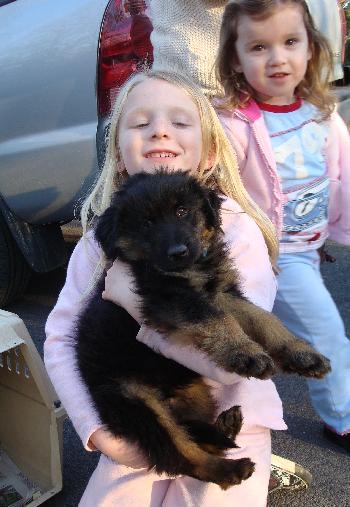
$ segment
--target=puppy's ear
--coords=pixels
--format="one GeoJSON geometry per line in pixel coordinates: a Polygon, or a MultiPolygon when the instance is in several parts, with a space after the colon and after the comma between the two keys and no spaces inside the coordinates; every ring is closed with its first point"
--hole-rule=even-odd
{"type": "Polygon", "coordinates": [[[209,225],[215,228],[219,228],[221,224],[221,213],[220,215],[221,204],[223,200],[218,194],[217,192],[211,189],[206,189],[205,196],[205,209],[204,209],[207,219],[209,225]]]}
{"type": "Polygon", "coordinates": [[[119,211],[117,206],[112,205],[106,209],[104,213],[97,219],[97,223],[95,227],[95,237],[102,249],[107,259],[114,260],[117,256],[117,246],[118,221],[119,211]]]}

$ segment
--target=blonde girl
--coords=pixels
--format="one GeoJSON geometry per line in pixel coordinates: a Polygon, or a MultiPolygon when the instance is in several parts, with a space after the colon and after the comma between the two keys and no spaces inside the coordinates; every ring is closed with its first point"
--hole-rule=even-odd
{"type": "Polygon", "coordinates": [[[216,188],[225,195],[235,200],[253,219],[258,225],[264,237],[272,261],[276,260],[278,249],[278,244],[273,226],[270,221],[250,197],[241,182],[236,157],[229,143],[215,112],[200,90],[191,80],[180,74],[163,71],[154,71],[150,70],[144,73],[135,74],[121,90],[116,101],[111,117],[109,129],[109,140],[107,144],[105,162],[101,173],[91,193],[83,205],[81,215],[84,233],[86,233],[89,225],[95,215],[99,216],[109,205],[111,196],[128,176],[128,172],[121,156],[120,148],[117,142],[110,142],[118,139],[122,113],[129,94],[139,83],[149,79],[158,79],[172,84],[182,89],[191,99],[197,108],[201,127],[202,143],[202,151],[199,166],[195,169],[198,179],[216,188]]]}
{"type": "Polygon", "coordinates": [[[322,382],[308,381],[311,402],[323,421],[324,436],[350,453],[350,341],[345,334],[344,325],[334,302],[324,284],[320,272],[320,255],[327,237],[346,245],[350,245],[350,140],[346,127],[337,113],[328,85],[332,62],[332,56],[327,42],[315,26],[305,0],[237,0],[228,4],[223,15],[217,69],[218,76],[225,90],[225,98],[219,105],[221,122],[237,154],[241,177],[248,192],[267,214],[276,227],[280,241],[278,288],[274,311],[294,334],[303,338],[331,360],[332,371],[322,382]]]}
{"type": "Polygon", "coordinates": [[[268,310],[272,308],[276,287],[269,256],[274,259],[276,255],[276,243],[271,223],[252,201],[241,184],[234,154],[214,111],[199,89],[186,78],[168,72],[155,71],[134,75],[120,91],[111,119],[105,162],[101,175],[83,208],[84,237],[75,248],[68,267],[67,278],[56,305],[49,317],[46,326],[45,363],[54,385],[86,449],[101,451],[100,461],[90,480],[79,505],[83,507],[154,507],[225,506],[265,507],[270,471],[271,452],[270,429],[284,429],[280,399],[271,380],[246,379],[219,369],[204,356],[190,347],[176,347],[141,322],[129,274],[121,263],[116,262],[108,272],[104,297],[122,305],[141,325],[137,339],[163,354],[200,373],[211,386],[221,411],[235,404],[241,405],[245,423],[238,438],[239,448],[228,454],[233,457],[249,456],[256,464],[256,470],[251,478],[223,492],[217,485],[205,483],[189,477],[171,478],[157,475],[147,468],[147,459],[134,444],[120,438],[115,438],[103,428],[86,389],[77,372],[72,336],[75,320],[96,277],[106,266],[89,225],[93,217],[103,212],[109,204],[113,192],[127,176],[143,170],[152,172],[166,161],[170,170],[189,169],[209,185],[217,186],[226,197],[222,211],[223,227],[230,249],[230,254],[240,272],[244,291],[252,301],[268,310]]]}

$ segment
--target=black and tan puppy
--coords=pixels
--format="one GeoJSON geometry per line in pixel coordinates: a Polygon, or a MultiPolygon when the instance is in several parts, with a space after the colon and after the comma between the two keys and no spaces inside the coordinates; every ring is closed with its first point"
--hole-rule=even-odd
{"type": "MultiPolygon", "coordinates": [[[[190,343],[205,353],[221,367],[247,377],[268,378],[274,373],[275,364],[286,371],[313,377],[323,377],[329,370],[329,361],[289,333],[276,317],[250,303],[242,294],[239,287],[239,277],[228,258],[220,224],[220,199],[216,192],[208,189],[186,173],[167,173],[161,171],[153,175],[141,173],[130,178],[120,191],[114,195],[111,205],[97,221],[95,235],[108,260],[119,258],[130,266],[141,301],[143,317],[150,325],[163,331],[167,339],[182,343],[190,343]]],[[[224,450],[235,446],[234,439],[241,426],[240,407],[235,407],[215,418],[215,405],[208,387],[199,375],[156,353],[135,339],[139,326],[123,309],[100,298],[105,281],[101,280],[77,323],[77,357],[80,370],[102,420],[113,434],[137,443],[157,472],[171,475],[184,474],[218,484],[224,489],[251,476],[255,465],[248,459],[230,460],[223,457],[224,450]]]]}

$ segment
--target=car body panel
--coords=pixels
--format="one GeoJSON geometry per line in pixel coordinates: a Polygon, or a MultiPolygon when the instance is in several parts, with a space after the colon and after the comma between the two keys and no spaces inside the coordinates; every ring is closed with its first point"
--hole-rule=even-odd
{"type": "Polygon", "coordinates": [[[57,3],[45,0],[18,0],[0,7],[0,66],[1,70],[0,85],[0,193],[11,211],[20,218],[33,224],[68,221],[72,218],[74,205],[80,201],[98,174],[96,147],[97,111],[96,96],[96,70],[99,34],[107,0],[61,0],[57,3]]]}

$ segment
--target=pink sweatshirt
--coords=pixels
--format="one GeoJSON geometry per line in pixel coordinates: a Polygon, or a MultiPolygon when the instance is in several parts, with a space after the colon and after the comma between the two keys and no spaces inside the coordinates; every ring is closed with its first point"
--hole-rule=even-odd
{"type": "MultiPolygon", "coordinates": [[[[265,211],[276,227],[280,236],[282,228],[284,197],[268,132],[261,111],[255,102],[251,101],[247,107],[231,111],[219,111],[219,116],[228,137],[237,154],[241,174],[244,185],[254,200],[265,211]]],[[[330,239],[350,246],[350,139],[348,130],[338,113],[334,112],[329,121],[330,129],[325,155],[330,183],[329,219],[328,227],[330,239]]]]}
{"type": "MultiPolygon", "coordinates": [[[[83,304],[83,296],[100,255],[99,248],[90,233],[84,241],[80,240],[73,253],[69,263],[66,282],[60,294],[56,305],[49,316],[46,326],[47,339],[44,346],[45,362],[49,375],[64,406],[86,448],[90,436],[101,424],[86,388],[79,376],[76,366],[72,333],[74,321],[83,304]]],[[[244,418],[244,423],[241,434],[247,433],[248,439],[257,428],[287,429],[283,419],[281,402],[272,380],[247,379],[224,371],[208,360],[204,355],[190,347],[178,347],[171,345],[163,338],[142,326],[137,338],[154,349],[207,377],[209,382],[218,401],[219,412],[233,405],[241,405],[244,418]]],[[[222,216],[224,233],[230,247],[230,253],[241,274],[243,291],[252,301],[267,310],[271,310],[276,292],[276,282],[271,267],[266,246],[262,234],[253,220],[241,210],[237,204],[229,198],[223,204],[222,216]]],[[[120,438],[120,462],[128,458],[129,444],[120,438]]],[[[115,505],[106,503],[100,505],[115,505]]]]}

